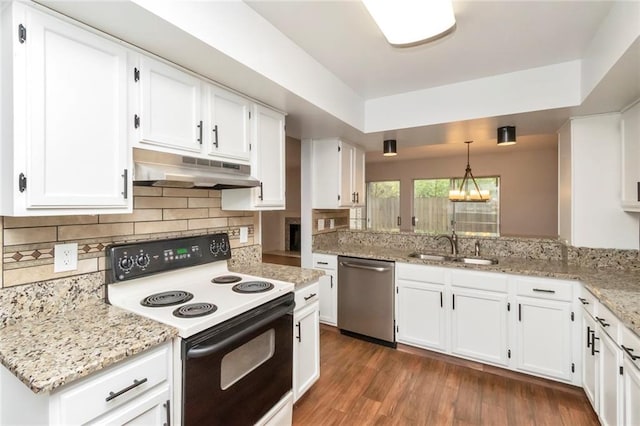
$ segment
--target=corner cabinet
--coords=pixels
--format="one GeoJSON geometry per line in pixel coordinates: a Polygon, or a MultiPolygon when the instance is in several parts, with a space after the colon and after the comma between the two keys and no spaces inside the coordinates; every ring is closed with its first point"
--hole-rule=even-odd
{"type": "Polygon", "coordinates": [[[246,189],[230,189],[222,191],[222,210],[284,210],[286,205],[285,142],[285,118],[284,114],[260,105],[254,105],[251,121],[252,137],[254,144],[251,161],[252,175],[261,182],[259,187],[246,189]]]}
{"type": "Polygon", "coordinates": [[[121,45],[82,27],[44,13],[38,8],[14,1],[2,9],[2,90],[2,140],[0,165],[2,202],[0,214],[12,216],[123,213],[132,212],[131,181],[131,157],[127,142],[127,50],[121,45]]]}
{"type": "Polygon", "coordinates": [[[318,303],[319,293],[318,283],[314,283],[295,291],[295,302],[293,340],[293,393],[294,403],[317,381],[320,375],[320,352],[319,329],[319,307],[318,303]]]}
{"type": "Polygon", "coordinates": [[[640,98],[636,103],[622,113],[622,206],[625,211],[640,212],[640,98]]]}
{"type": "Polygon", "coordinates": [[[357,146],[336,138],[331,139],[320,139],[312,141],[312,208],[323,209],[362,207],[366,204],[365,171],[365,157],[364,150],[357,146]]]}

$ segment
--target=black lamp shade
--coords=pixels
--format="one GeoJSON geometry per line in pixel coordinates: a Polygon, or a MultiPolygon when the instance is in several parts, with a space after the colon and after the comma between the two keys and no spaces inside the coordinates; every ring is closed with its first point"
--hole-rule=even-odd
{"type": "Polygon", "coordinates": [[[516,126],[504,126],[497,129],[497,145],[512,145],[516,143],[516,126]]]}
{"type": "Polygon", "coordinates": [[[390,139],[388,140],[384,140],[383,145],[383,155],[386,156],[393,156],[397,155],[396,139],[390,139]]]}

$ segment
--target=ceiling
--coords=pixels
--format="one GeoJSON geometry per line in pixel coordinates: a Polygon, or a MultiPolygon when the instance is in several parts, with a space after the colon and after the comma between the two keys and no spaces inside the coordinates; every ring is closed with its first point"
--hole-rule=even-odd
{"type": "MultiPolygon", "coordinates": [[[[580,59],[614,3],[608,1],[453,1],[458,26],[453,33],[435,42],[408,48],[396,48],[389,45],[360,1],[278,1],[263,0],[245,2],[290,39],[362,97],[368,99],[408,92],[580,59]]],[[[474,150],[488,152],[500,149],[523,150],[546,148],[555,141],[555,132],[571,115],[619,110],[640,94],[640,82],[631,77],[640,71],[640,48],[636,42],[635,50],[626,56],[625,68],[618,72],[618,78],[590,97],[590,106],[532,112],[360,135],[357,141],[366,148],[368,161],[382,161],[381,146],[384,138],[397,138],[399,155],[395,159],[464,154],[464,140],[475,140],[474,150]],[[516,125],[519,144],[507,148],[496,146],[496,128],[503,125],[516,125]],[[612,90],[618,95],[615,99],[608,95],[612,90]]],[[[305,137],[323,130],[315,124],[306,123],[291,110],[287,121],[305,137]]]]}

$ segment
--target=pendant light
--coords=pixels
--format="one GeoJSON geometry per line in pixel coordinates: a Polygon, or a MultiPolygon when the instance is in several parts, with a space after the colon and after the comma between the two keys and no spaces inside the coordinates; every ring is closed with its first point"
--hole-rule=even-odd
{"type": "Polygon", "coordinates": [[[504,126],[497,129],[497,144],[500,146],[505,146],[512,145],[516,144],[516,126],[504,126]]]}
{"type": "Polygon", "coordinates": [[[449,190],[449,200],[453,202],[485,202],[490,200],[490,194],[488,190],[480,190],[480,189],[472,173],[469,160],[469,155],[470,145],[474,141],[464,141],[467,146],[467,164],[464,177],[458,190],[449,190]],[[468,187],[471,180],[475,189],[472,188],[469,192],[468,187]]]}
{"type": "Polygon", "coordinates": [[[383,155],[386,156],[393,156],[397,155],[397,151],[396,140],[394,139],[390,139],[388,140],[384,140],[383,145],[383,155]]]}

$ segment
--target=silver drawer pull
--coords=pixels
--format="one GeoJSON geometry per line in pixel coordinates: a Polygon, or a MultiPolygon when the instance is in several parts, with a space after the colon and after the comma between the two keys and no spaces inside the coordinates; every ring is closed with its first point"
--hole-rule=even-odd
{"type": "Polygon", "coordinates": [[[308,296],[306,296],[305,295],[304,300],[307,301],[312,298],[316,296],[316,293],[312,293],[308,296]]]}
{"type": "Polygon", "coordinates": [[[555,292],[554,290],[542,289],[537,288],[533,288],[533,291],[536,292],[540,292],[544,293],[555,294],[555,292]]]}
{"type": "Polygon", "coordinates": [[[146,382],[147,382],[148,379],[146,377],[140,380],[134,379],[133,384],[117,392],[109,392],[109,396],[105,398],[105,401],[108,402],[129,391],[141,385],[146,382]]]}

